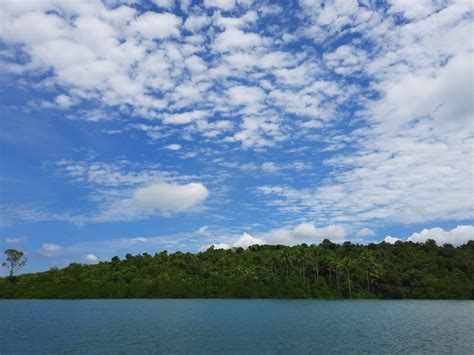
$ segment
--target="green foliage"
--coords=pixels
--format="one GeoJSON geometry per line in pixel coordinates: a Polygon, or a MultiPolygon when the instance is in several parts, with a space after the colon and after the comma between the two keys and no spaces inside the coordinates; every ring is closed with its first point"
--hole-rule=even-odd
{"type": "Polygon", "coordinates": [[[2,262],[2,266],[8,269],[9,273],[9,277],[12,278],[17,271],[26,265],[27,261],[28,260],[24,257],[24,253],[15,249],[8,249],[3,252],[6,256],[6,262],[2,262]]]}
{"type": "Polygon", "coordinates": [[[319,245],[302,245],[291,247],[279,245],[253,246],[245,250],[241,248],[225,250],[211,248],[198,254],[177,252],[171,255],[164,251],[152,256],[148,254],[134,256],[128,253],[123,260],[114,256],[110,262],[102,262],[96,265],[85,265],[74,263],[63,269],[53,268],[46,272],[16,276],[14,283],[8,278],[0,278],[0,298],[242,298],[398,298],[469,299],[474,296],[474,242],[456,248],[451,245],[438,246],[432,241],[422,244],[405,242],[360,245],[347,242],[341,245],[325,240],[319,245]]]}

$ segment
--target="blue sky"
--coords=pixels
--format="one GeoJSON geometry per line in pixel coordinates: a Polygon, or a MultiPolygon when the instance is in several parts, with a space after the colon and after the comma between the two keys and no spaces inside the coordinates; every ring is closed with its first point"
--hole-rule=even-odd
{"type": "Polygon", "coordinates": [[[236,0],[175,1],[171,0],[137,1],[31,1],[3,0],[1,5],[0,24],[0,247],[24,250],[30,261],[25,271],[38,271],[75,262],[93,263],[127,253],[205,249],[210,245],[224,248],[264,243],[281,244],[317,243],[326,237],[337,242],[348,240],[361,243],[401,240],[423,241],[429,238],[458,245],[474,238],[473,125],[473,11],[471,1],[336,0],[266,1],[236,0]]]}

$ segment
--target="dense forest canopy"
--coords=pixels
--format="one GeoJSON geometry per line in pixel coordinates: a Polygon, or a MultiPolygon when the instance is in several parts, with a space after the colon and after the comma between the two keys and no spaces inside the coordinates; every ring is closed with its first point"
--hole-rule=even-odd
{"type": "Polygon", "coordinates": [[[255,298],[416,298],[439,299],[472,299],[474,291],[474,240],[458,247],[447,244],[439,247],[432,239],[424,243],[403,242],[362,245],[347,242],[337,245],[325,239],[320,245],[303,245],[290,247],[281,245],[254,245],[247,249],[235,248],[227,250],[210,248],[206,251],[195,254],[178,252],[171,254],[164,251],[151,255],[146,253],[135,256],[127,254],[123,260],[116,256],[109,262],[101,262],[95,265],[85,265],[74,263],[63,269],[53,268],[45,272],[0,278],[0,298],[255,298]]]}

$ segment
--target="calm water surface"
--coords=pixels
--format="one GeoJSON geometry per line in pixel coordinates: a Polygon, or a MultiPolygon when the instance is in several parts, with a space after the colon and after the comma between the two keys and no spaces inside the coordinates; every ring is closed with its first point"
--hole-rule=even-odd
{"type": "Polygon", "coordinates": [[[63,353],[208,353],[303,353],[340,354],[345,353],[474,354],[474,301],[335,301],[301,300],[98,300],[50,301],[2,300],[0,304],[0,354],[19,353],[42,353],[46,354],[63,353]]]}

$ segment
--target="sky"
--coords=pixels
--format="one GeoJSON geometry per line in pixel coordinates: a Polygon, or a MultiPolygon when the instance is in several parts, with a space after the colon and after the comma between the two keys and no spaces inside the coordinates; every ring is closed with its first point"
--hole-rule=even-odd
{"type": "Polygon", "coordinates": [[[269,1],[237,0],[155,0],[151,1],[90,0],[0,0],[0,249],[15,248],[24,251],[29,260],[25,273],[67,266],[70,262],[95,263],[128,253],[167,251],[202,251],[213,245],[217,248],[244,247],[254,244],[316,244],[325,239],[363,243],[403,240],[422,242],[429,238],[458,246],[474,238],[474,43],[473,6],[471,0],[332,0],[269,1]]]}

